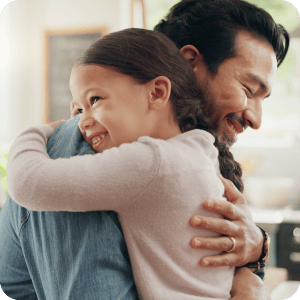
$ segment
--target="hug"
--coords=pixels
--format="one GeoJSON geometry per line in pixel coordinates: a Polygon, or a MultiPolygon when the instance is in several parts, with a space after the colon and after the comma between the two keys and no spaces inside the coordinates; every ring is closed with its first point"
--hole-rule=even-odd
{"type": "Polygon", "coordinates": [[[265,299],[269,296],[259,276],[267,258],[267,234],[253,223],[243,195],[242,169],[229,150],[238,135],[248,128],[260,129],[262,113],[261,101],[270,95],[277,68],[285,58],[289,44],[288,34],[282,26],[277,24],[267,12],[249,3],[239,0],[188,0],[177,3],[154,30],[128,29],[106,35],[93,43],[75,63],[70,76],[70,87],[72,94],[70,120],[29,128],[18,136],[10,149],[7,174],[9,197],[0,214],[0,236],[1,251],[0,268],[0,284],[6,295],[16,299],[241,299],[246,294],[254,299],[265,299]]]}

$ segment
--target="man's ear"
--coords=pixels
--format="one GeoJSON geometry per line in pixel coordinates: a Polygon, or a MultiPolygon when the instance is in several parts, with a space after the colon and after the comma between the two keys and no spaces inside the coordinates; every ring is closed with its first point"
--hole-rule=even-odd
{"type": "Polygon", "coordinates": [[[153,110],[158,110],[168,103],[170,97],[171,91],[171,83],[169,79],[167,77],[163,76],[159,76],[154,79],[150,82],[149,82],[151,90],[151,94],[149,100],[149,108],[153,110]]]}
{"type": "Polygon", "coordinates": [[[184,57],[189,63],[193,69],[194,69],[196,65],[200,63],[202,64],[203,62],[203,58],[195,46],[191,45],[186,45],[180,49],[180,51],[184,57]]]}

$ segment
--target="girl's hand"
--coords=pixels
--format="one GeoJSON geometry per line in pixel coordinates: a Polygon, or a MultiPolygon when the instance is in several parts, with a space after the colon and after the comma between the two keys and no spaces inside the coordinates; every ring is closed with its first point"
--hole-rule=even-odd
{"type": "Polygon", "coordinates": [[[58,120],[54,122],[53,122],[47,125],[53,128],[54,130],[61,124],[65,122],[65,120],[58,120]]]}
{"type": "Polygon", "coordinates": [[[245,197],[237,189],[232,182],[219,176],[225,187],[225,194],[228,201],[224,201],[215,199],[207,199],[204,203],[204,208],[210,211],[223,215],[226,219],[221,219],[196,215],[190,219],[190,224],[194,227],[216,232],[222,234],[223,236],[211,238],[199,237],[195,237],[190,241],[193,248],[217,250],[218,251],[224,251],[221,254],[202,258],[200,262],[202,266],[210,267],[230,265],[233,266],[242,266],[250,262],[258,261],[261,255],[263,247],[263,238],[262,233],[252,220],[251,214],[247,205],[245,197]],[[227,253],[233,246],[233,241],[228,237],[234,237],[236,244],[232,252],[227,253]]]}

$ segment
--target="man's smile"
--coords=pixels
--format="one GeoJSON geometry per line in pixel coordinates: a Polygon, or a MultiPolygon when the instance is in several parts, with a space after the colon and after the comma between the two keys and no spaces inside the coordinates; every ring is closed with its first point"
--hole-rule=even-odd
{"type": "Polygon", "coordinates": [[[232,130],[234,131],[236,137],[239,134],[244,132],[245,128],[245,126],[240,123],[242,122],[233,119],[231,118],[227,118],[227,121],[232,130]]]}

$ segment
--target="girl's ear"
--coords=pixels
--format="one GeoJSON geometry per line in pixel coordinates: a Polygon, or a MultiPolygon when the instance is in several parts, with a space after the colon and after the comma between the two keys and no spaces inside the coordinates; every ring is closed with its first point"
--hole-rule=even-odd
{"type": "Polygon", "coordinates": [[[77,108],[76,107],[74,103],[74,101],[73,99],[70,103],[70,107],[71,117],[72,118],[78,114],[77,108]]]}
{"type": "Polygon", "coordinates": [[[202,65],[203,61],[203,58],[195,46],[191,45],[186,45],[179,50],[194,70],[195,66],[199,64],[200,62],[202,65]]]}
{"type": "Polygon", "coordinates": [[[163,76],[159,76],[154,79],[150,82],[149,82],[151,90],[151,94],[149,100],[149,108],[153,110],[158,110],[164,106],[169,100],[171,92],[171,83],[169,79],[167,77],[163,76]]]}

